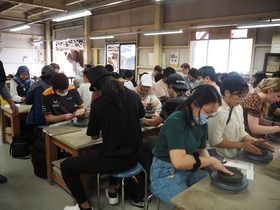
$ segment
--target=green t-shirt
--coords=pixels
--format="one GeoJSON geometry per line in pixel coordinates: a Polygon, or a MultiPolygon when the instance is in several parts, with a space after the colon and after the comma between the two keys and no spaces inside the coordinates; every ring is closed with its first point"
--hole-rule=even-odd
{"type": "Polygon", "coordinates": [[[184,149],[187,154],[191,154],[199,148],[202,149],[206,148],[206,141],[208,133],[208,124],[192,126],[188,128],[185,123],[184,116],[184,112],[180,111],[176,111],[169,116],[162,127],[159,133],[158,140],[156,147],[154,148],[152,152],[154,156],[162,160],[167,162],[171,162],[169,154],[169,150],[180,149],[184,149]]]}

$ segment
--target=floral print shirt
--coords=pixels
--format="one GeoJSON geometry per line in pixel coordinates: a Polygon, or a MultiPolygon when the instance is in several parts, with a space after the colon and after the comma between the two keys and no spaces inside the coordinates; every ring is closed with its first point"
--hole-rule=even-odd
{"type": "Polygon", "coordinates": [[[254,134],[250,131],[248,123],[248,114],[249,114],[255,117],[261,118],[262,116],[261,104],[261,100],[258,94],[256,93],[255,93],[245,98],[244,98],[241,104],[242,108],[243,108],[243,112],[245,128],[246,132],[252,136],[256,138],[263,138],[266,136],[263,134],[254,134]]]}

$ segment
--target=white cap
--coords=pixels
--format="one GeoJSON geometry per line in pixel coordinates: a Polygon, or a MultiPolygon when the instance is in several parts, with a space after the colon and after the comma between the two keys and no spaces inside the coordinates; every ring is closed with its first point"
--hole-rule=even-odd
{"type": "Polygon", "coordinates": [[[142,76],[140,80],[143,86],[145,86],[152,87],[152,83],[153,84],[151,76],[149,74],[146,74],[142,75],[142,76]]]}

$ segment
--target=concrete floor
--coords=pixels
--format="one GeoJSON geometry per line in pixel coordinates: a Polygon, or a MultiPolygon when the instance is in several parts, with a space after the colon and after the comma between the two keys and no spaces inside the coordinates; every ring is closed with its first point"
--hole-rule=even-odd
{"type": "MultiPolygon", "coordinates": [[[[0,210],[63,210],[66,205],[73,205],[73,198],[57,184],[51,185],[48,184],[47,180],[35,176],[33,172],[33,166],[30,159],[24,160],[11,158],[9,154],[9,144],[4,144],[0,143],[0,174],[7,176],[8,182],[4,184],[0,184],[0,210]]],[[[111,206],[109,205],[105,196],[104,192],[108,185],[107,179],[105,176],[101,185],[101,204],[102,210],[120,210],[121,205],[111,206]]],[[[93,190],[88,193],[89,200],[94,209],[96,210],[96,183],[95,179],[89,180],[89,185],[93,190]]],[[[140,208],[132,206],[127,201],[125,208],[127,210],[139,210],[140,208]]],[[[149,210],[156,209],[156,200],[155,197],[149,205],[149,210]]],[[[162,201],[160,204],[160,210],[165,210],[169,209],[162,201]]]]}

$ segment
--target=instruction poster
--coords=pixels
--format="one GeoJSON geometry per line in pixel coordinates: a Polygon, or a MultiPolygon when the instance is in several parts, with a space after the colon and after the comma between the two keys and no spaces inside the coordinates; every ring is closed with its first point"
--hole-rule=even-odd
{"type": "Polygon", "coordinates": [[[179,67],[178,66],[179,60],[179,51],[171,51],[170,56],[170,67],[175,68],[179,67]]]}

